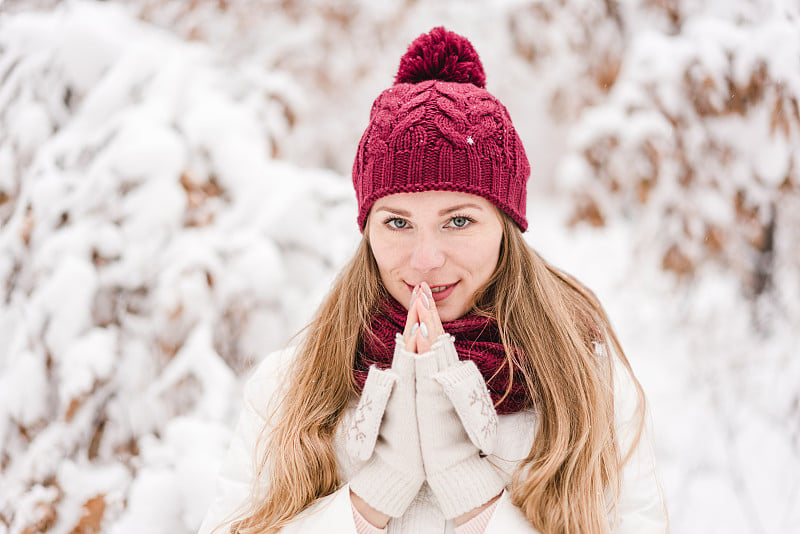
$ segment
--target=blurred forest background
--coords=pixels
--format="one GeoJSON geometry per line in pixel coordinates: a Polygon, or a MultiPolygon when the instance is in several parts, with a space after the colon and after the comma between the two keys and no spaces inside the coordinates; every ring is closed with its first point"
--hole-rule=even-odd
{"type": "Polygon", "coordinates": [[[604,302],[647,393],[673,533],[800,533],[800,3],[796,0],[118,0],[0,0],[0,533],[194,533],[213,494],[215,477],[238,412],[242,381],[253,366],[303,326],[359,239],[348,172],[373,99],[391,84],[401,55],[412,39],[439,24],[469,37],[483,60],[489,90],[507,105],[531,160],[528,240],[544,255],[589,284],[604,302]]]}

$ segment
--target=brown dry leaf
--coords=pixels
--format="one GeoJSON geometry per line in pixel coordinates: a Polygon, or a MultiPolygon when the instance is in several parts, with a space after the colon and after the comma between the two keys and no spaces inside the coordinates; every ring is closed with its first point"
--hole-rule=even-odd
{"type": "Polygon", "coordinates": [[[194,183],[191,177],[187,171],[184,171],[181,175],[179,182],[187,193],[195,187],[194,183]]]}
{"type": "Polygon", "coordinates": [[[582,194],[576,201],[576,206],[574,211],[568,221],[568,226],[574,226],[579,223],[586,223],[594,227],[603,227],[605,224],[605,219],[596,201],[588,195],[582,194]]]}
{"type": "Polygon", "coordinates": [[[784,106],[790,107],[783,96],[780,93],[774,104],[770,118],[770,133],[775,134],[777,130],[780,130],[786,138],[790,138],[791,127],[788,113],[784,106]]]}
{"type": "Polygon", "coordinates": [[[751,247],[759,251],[765,250],[768,240],[768,226],[755,219],[754,220],[746,221],[743,227],[743,233],[751,247]]]}
{"type": "Polygon", "coordinates": [[[185,217],[184,225],[187,227],[199,227],[211,224],[214,220],[214,215],[212,211],[204,207],[209,198],[222,196],[224,192],[217,179],[214,175],[210,175],[204,180],[199,182],[193,179],[189,172],[185,171],[181,175],[179,182],[186,193],[188,210],[185,217]]]}
{"type": "Polygon", "coordinates": [[[727,111],[744,116],[746,113],[748,102],[747,88],[740,88],[735,85],[732,80],[728,79],[728,90],[727,111]]]}
{"type": "Polygon", "coordinates": [[[610,156],[620,144],[618,139],[614,136],[608,136],[598,140],[591,146],[586,149],[583,154],[585,159],[592,167],[595,171],[599,171],[604,168],[610,156]]]}
{"type": "Polygon", "coordinates": [[[725,231],[714,225],[707,225],[705,232],[703,241],[706,249],[711,255],[717,255],[723,252],[727,238],[725,231]]]}
{"type": "Polygon", "coordinates": [[[680,277],[683,277],[692,275],[694,271],[694,265],[687,255],[685,255],[675,243],[666,252],[662,260],[662,269],[672,272],[680,277]]]}
{"type": "Polygon", "coordinates": [[[681,159],[681,172],[678,177],[678,183],[684,188],[688,188],[694,183],[695,179],[695,172],[693,166],[686,161],[685,154],[682,154],[681,159]]]}
{"type": "Polygon", "coordinates": [[[723,110],[717,109],[713,102],[714,93],[717,93],[717,85],[713,77],[707,74],[692,72],[696,69],[704,68],[695,61],[687,67],[683,77],[688,99],[692,102],[695,112],[701,117],[719,115],[723,110]]]}
{"type": "Polygon", "coordinates": [[[791,158],[789,168],[783,181],[779,187],[779,191],[784,194],[788,194],[797,188],[797,192],[800,192],[800,188],[798,188],[800,182],[797,165],[794,158],[791,158]]]}
{"type": "Polygon", "coordinates": [[[80,397],[76,397],[71,400],[65,412],[64,418],[66,422],[70,422],[73,418],[82,404],[85,398],[80,397]]]}
{"type": "Polygon", "coordinates": [[[158,343],[159,351],[170,361],[177,353],[182,346],[182,342],[177,344],[169,343],[160,340],[158,343]]]}
{"type": "Polygon", "coordinates": [[[101,532],[101,525],[106,506],[104,495],[97,495],[84,503],[81,517],[77,525],[72,529],[70,534],[96,534],[101,532]]]}
{"type": "Polygon", "coordinates": [[[207,182],[201,185],[201,189],[204,194],[208,197],[217,197],[222,195],[223,191],[215,175],[210,175],[207,182]]]}
{"type": "Polygon", "coordinates": [[[759,222],[758,209],[755,207],[748,206],[746,200],[744,190],[738,190],[734,198],[734,202],[735,212],[738,219],[747,223],[759,222]]]}
{"type": "Polygon", "coordinates": [[[115,446],[113,450],[115,455],[118,457],[128,458],[138,456],[140,452],[138,445],[138,443],[135,438],[131,437],[128,441],[122,443],[115,446]]]}
{"type": "Polygon", "coordinates": [[[752,73],[750,81],[744,91],[746,102],[750,105],[755,104],[764,98],[765,88],[772,83],[769,79],[768,68],[766,62],[761,61],[756,69],[752,73]]]}
{"type": "Polygon", "coordinates": [[[28,246],[30,243],[31,236],[35,221],[33,215],[31,206],[29,205],[26,210],[26,211],[23,223],[21,226],[21,233],[20,237],[25,245],[28,246]]]}
{"type": "Polygon", "coordinates": [[[96,424],[87,452],[87,456],[90,461],[94,460],[98,456],[100,444],[102,441],[107,420],[106,421],[105,417],[96,424]]]}
{"type": "Polygon", "coordinates": [[[195,207],[203,203],[206,197],[217,197],[222,195],[223,191],[216,176],[211,175],[205,180],[199,182],[193,179],[186,170],[181,175],[179,181],[184,190],[189,198],[190,207],[195,207]]]}
{"type": "Polygon", "coordinates": [[[595,68],[593,73],[596,84],[601,89],[607,92],[612,88],[615,83],[620,71],[622,62],[620,57],[613,57],[609,54],[605,54],[601,63],[595,68]]]}
{"type": "Polygon", "coordinates": [[[655,185],[655,181],[651,179],[641,178],[637,183],[637,196],[640,204],[644,205],[648,202],[649,195],[655,185]]]}
{"type": "Polygon", "coordinates": [[[793,118],[796,124],[800,126],[800,104],[796,97],[791,97],[790,101],[791,105],[793,118]]]}

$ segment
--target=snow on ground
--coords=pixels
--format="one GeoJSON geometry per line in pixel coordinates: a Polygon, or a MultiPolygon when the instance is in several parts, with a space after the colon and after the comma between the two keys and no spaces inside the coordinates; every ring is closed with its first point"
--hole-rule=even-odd
{"type": "MultiPolygon", "coordinates": [[[[80,522],[114,534],[194,532],[214,491],[214,479],[238,409],[241,381],[251,367],[303,325],[358,241],[353,194],[347,176],[274,157],[292,120],[286,115],[302,91],[289,75],[258,68],[256,63],[227,64],[204,43],[188,43],[107,3],[67,2],[48,13],[21,12],[0,18],[0,288],[0,509],[0,534],[33,531],[68,533],[80,522]]],[[[535,174],[530,194],[528,239],[547,259],[588,283],[604,304],[648,396],[661,472],[674,533],[751,533],[800,531],[800,360],[797,356],[798,323],[771,301],[748,302],[734,276],[719,267],[706,267],[689,283],[665,274],[630,220],[613,220],[602,230],[566,228],[570,200],[537,183],[535,174]],[[756,329],[753,316],[772,318],[756,329]]],[[[776,280],[777,289],[797,293],[796,276],[776,280]]],[[[345,113],[348,123],[364,119],[366,108],[345,113]]]]}

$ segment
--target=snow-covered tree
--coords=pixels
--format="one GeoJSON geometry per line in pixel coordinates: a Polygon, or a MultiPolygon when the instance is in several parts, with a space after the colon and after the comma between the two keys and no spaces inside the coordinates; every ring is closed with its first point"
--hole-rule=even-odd
{"type": "Polygon", "coordinates": [[[199,523],[213,487],[215,468],[227,444],[228,428],[238,411],[238,375],[287,339],[287,331],[298,329],[353,243],[352,200],[348,186],[325,171],[300,171],[272,159],[274,137],[287,128],[289,80],[268,72],[250,73],[224,66],[206,46],[187,44],[166,32],[140,23],[117,6],[74,2],[49,13],[22,13],[0,21],[0,282],[0,473],[0,532],[191,532],[199,523]]]}
{"type": "MultiPolygon", "coordinates": [[[[664,269],[688,278],[705,265],[735,273],[751,297],[779,287],[792,290],[785,304],[793,307],[800,288],[792,276],[800,267],[795,244],[800,238],[800,59],[800,14],[779,2],[742,2],[724,8],[713,3],[704,8],[687,2],[644,3],[637,9],[606,10],[606,26],[618,27],[623,38],[610,31],[598,33],[616,37],[597,39],[592,18],[567,57],[586,56],[584,77],[596,79],[596,84],[574,83],[577,88],[592,88],[595,94],[582,95],[564,80],[553,97],[560,103],[565,92],[578,102],[561,115],[578,117],[570,127],[568,150],[560,166],[559,183],[574,194],[576,204],[571,221],[603,226],[608,218],[623,217],[639,225],[643,254],[657,254],[664,269]],[[636,27],[650,18],[651,26],[636,27]]],[[[538,45],[546,51],[566,39],[562,33],[538,45]]],[[[552,19],[547,13],[538,15],[540,23],[552,19]]]]}

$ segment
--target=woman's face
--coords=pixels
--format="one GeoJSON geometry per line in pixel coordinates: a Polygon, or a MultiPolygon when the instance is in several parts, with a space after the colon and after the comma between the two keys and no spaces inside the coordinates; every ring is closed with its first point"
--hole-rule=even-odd
{"type": "Polygon", "coordinates": [[[497,264],[503,234],[501,217],[494,205],[482,197],[466,193],[446,191],[428,191],[424,192],[394,194],[378,199],[371,209],[366,230],[382,281],[389,292],[398,302],[407,307],[414,287],[424,281],[431,287],[441,321],[450,321],[465,315],[472,306],[474,294],[492,275],[497,264]]]}

